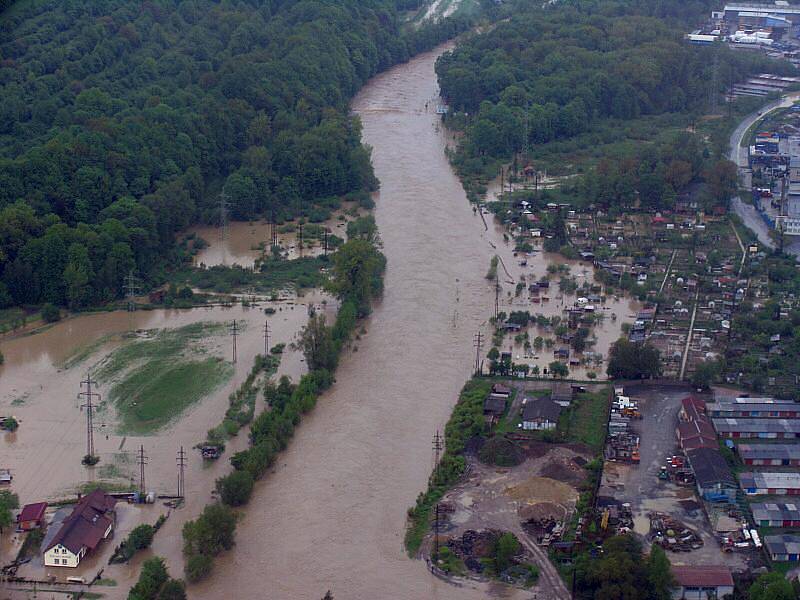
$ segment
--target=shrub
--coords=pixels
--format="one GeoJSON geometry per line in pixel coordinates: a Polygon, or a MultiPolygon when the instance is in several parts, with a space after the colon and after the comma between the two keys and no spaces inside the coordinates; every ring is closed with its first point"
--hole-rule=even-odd
{"type": "Polygon", "coordinates": [[[48,303],[42,306],[41,313],[43,319],[46,323],[50,323],[59,321],[61,317],[60,310],[56,305],[48,303]]]}
{"type": "Polygon", "coordinates": [[[247,503],[253,490],[254,481],[253,477],[249,472],[243,471],[234,471],[229,474],[221,478],[216,480],[216,488],[223,502],[230,506],[240,506],[247,503]]]}

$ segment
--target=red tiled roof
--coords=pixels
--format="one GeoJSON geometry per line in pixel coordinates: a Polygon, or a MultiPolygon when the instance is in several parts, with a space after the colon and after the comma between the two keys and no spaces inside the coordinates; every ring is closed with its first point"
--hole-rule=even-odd
{"type": "Polygon", "coordinates": [[[77,555],[84,546],[91,551],[96,547],[113,521],[108,513],[112,511],[116,501],[113,497],[107,495],[99,489],[92,492],[80,500],[70,515],[63,523],[56,535],[45,550],[46,551],[59,544],[65,547],[77,555]]]}
{"type": "Polygon", "coordinates": [[[689,410],[693,410],[695,412],[699,414],[706,414],[706,403],[702,400],[694,396],[687,396],[681,400],[682,408],[688,413],[689,410]]]}
{"type": "Polygon", "coordinates": [[[41,503],[36,503],[25,505],[17,518],[18,522],[29,521],[38,521],[42,519],[48,506],[46,502],[39,502],[41,503]]]}
{"type": "Polygon", "coordinates": [[[706,587],[733,586],[734,584],[730,570],[724,566],[673,566],[672,571],[678,585],[684,587],[706,587]]]}

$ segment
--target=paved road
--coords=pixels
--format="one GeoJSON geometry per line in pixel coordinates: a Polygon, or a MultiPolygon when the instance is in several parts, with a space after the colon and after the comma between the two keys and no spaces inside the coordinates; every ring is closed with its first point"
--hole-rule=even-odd
{"type": "MultiPolygon", "coordinates": [[[[729,158],[738,165],[741,175],[743,170],[748,168],[748,159],[747,148],[741,146],[741,142],[751,126],[765,115],[778,109],[790,106],[800,98],[800,92],[794,92],[767,104],[744,118],[732,133],[729,142],[729,158]]],[[[734,211],[742,220],[746,226],[754,232],[760,242],[770,248],[774,248],[774,243],[770,237],[769,228],[753,206],[736,197],[732,199],[731,205],[734,211]]],[[[785,247],[786,252],[800,257],[800,239],[785,247]]]]}

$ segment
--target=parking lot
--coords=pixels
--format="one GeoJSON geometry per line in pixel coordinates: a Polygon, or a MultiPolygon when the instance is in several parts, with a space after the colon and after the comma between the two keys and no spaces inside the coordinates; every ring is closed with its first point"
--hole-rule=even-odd
{"type": "Polygon", "coordinates": [[[624,393],[638,400],[643,419],[635,422],[633,427],[640,436],[640,465],[634,465],[606,461],[599,496],[611,497],[622,503],[630,503],[634,521],[634,531],[644,537],[649,533],[648,513],[656,511],[670,515],[696,531],[704,542],[703,547],[690,552],[666,553],[674,564],[724,564],[734,569],[744,567],[746,556],[739,554],[727,554],[722,552],[714,536],[711,525],[695,493],[696,487],[681,487],[659,479],[658,474],[667,457],[673,455],[678,448],[675,432],[681,400],[690,392],[689,388],[650,386],[626,386],[624,393]]]}

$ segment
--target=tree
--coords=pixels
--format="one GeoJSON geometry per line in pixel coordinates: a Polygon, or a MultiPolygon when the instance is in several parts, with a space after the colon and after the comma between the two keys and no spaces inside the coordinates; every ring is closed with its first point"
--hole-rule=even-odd
{"type": "Polygon", "coordinates": [[[648,560],[648,567],[650,596],[650,600],[671,600],[672,596],[672,590],[675,586],[675,581],[671,571],[670,563],[663,549],[656,545],[652,545],[648,560]]]}
{"type": "Polygon", "coordinates": [[[553,378],[554,377],[564,378],[569,375],[569,370],[567,366],[560,361],[553,361],[549,363],[548,367],[553,378]]]}
{"type": "Polygon", "coordinates": [[[751,585],[748,591],[749,596],[749,600],[796,600],[797,596],[791,583],[781,573],[773,572],[760,575],[756,581],[751,585]]]}
{"type": "Polygon", "coordinates": [[[252,493],[254,482],[253,476],[249,472],[236,470],[221,478],[217,479],[216,484],[216,488],[223,502],[230,506],[240,506],[246,504],[252,493]]]}
{"type": "Polygon", "coordinates": [[[735,195],[738,185],[738,170],[734,162],[727,160],[719,160],[710,167],[707,172],[705,177],[708,184],[711,197],[718,203],[727,206],[732,196],[735,195]]]}
{"type": "Polygon", "coordinates": [[[309,321],[300,334],[299,340],[293,346],[301,349],[306,360],[309,370],[314,371],[319,369],[334,370],[338,360],[338,353],[331,329],[327,326],[324,315],[315,314],[310,317],[309,321]]]}
{"type": "Polygon", "coordinates": [[[341,299],[353,301],[356,307],[358,317],[363,317],[369,314],[372,300],[382,292],[382,274],[385,268],[385,259],[372,243],[365,239],[351,239],[342,245],[333,256],[332,280],[329,286],[330,290],[341,299]]]}
{"type": "Polygon", "coordinates": [[[127,538],[126,542],[134,552],[148,548],[151,544],[156,530],[150,524],[141,524],[133,529],[127,538]]]}
{"type": "Polygon", "coordinates": [[[128,600],[154,600],[163,586],[168,581],[169,577],[164,561],[161,557],[156,556],[148,559],[143,563],[142,570],[139,579],[130,591],[128,595],[128,600]]]}
{"type": "Polygon", "coordinates": [[[710,388],[711,384],[715,382],[719,375],[720,365],[718,361],[710,360],[704,360],[697,364],[692,375],[691,381],[693,386],[705,390],[710,388]]]}
{"type": "Polygon", "coordinates": [[[7,490],[2,490],[0,493],[0,533],[4,532],[4,529],[11,526],[13,522],[12,510],[19,508],[19,502],[17,494],[11,492],[7,490]]]}
{"type": "Polygon", "coordinates": [[[659,376],[661,372],[660,355],[657,349],[648,343],[635,343],[621,337],[617,342],[612,345],[609,356],[609,362],[607,368],[607,374],[614,379],[636,379],[659,376]]]}
{"type": "Polygon", "coordinates": [[[201,515],[195,520],[186,522],[183,529],[184,537],[184,551],[190,554],[205,554],[211,556],[215,556],[224,550],[229,550],[233,546],[236,518],[231,509],[220,503],[206,505],[201,515]]]}
{"type": "Polygon", "coordinates": [[[185,585],[183,581],[174,579],[170,579],[164,584],[156,597],[156,600],[186,600],[187,597],[185,589],[185,585]]]}
{"type": "Polygon", "coordinates": [[[520,553],[521,545],[513,533],[506,532],[499,536],[494,545],[493,553],[495,568],[495,572],[499,574],[506,570],[512,563],[514,557],[520,553]]]}
{"type": "Polygon", "coordinates": [[[52,304],[48,303],[42,306],[41,313],[43,319],[46,323],[50,323],[55,322],[60,320],[61,317],[59,308],[52,304]]]}

